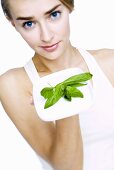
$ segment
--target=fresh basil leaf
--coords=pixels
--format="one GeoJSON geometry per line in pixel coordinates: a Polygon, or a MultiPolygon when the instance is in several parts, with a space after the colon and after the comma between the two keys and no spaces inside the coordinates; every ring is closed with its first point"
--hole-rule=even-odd
{"type": "Polygon", "coordinates": [[[41,93],[42,96],[46,99],[47,99],[45,103],[44,109],[45,107],[45,109],[55,104],[60,98],[64,96],[64,98],[68,100],[69,101],[73,100],[72,99],[72,97],[79,97],[83,98],[84,97],[82,92],[78,89],[76,88],[82,86],[87,85],[87,82],[86,81],[91,79],[92,78],[92,74],[88,72],[84,73],[83,73],[76,75],[72,76],[69,78],[58,84],[54,87],[46,87],[42,89],[40,93],[41,93]]]}
{"type": "Polygon", "coordinates": [[[75,87],[67,86],[66,89],[67,94],[72,97],[79,97],[83,98],[84,97],[82,92],[78,89],[75,87]]]}
{"type": "Polygon", "coordinates": [[[64,85],[58,84],[60,85],[56,85],[54,91],[53,95],[49,98],[47,100],[45,104],[44,109],[48,108],[53,105],[63,96],[64,92],[64,85]]]}
{"type": "Polygon", "coordinates": [[[64,98],[69,101],[73,100],[72,99],[70,95],[67,90],[67,88],[65,88],[64,94],[64,98]]]}
{"type": "Polygon", "coordinates": [[[77,83],[69,86],[73,87],[78,87],[87,85],[87,83],[77,83]]]}
{"type": "Polygon", "coordinates": [[[83,73],[76,75],[72,76],[64,81],[63,80],[63,84],[68,85],[66,86],[70,85],[73,85],[77,83],[86,81],[92,78],[92,74],[88,72],[84,73],[83,73]]]}
{"type": "Polygon", "coordinates": [[[42,96],[46,99],[51,97],[53,94],[53,89],[55,88],[51,87],[46,87],[42,89],[40,93],[41,93],[41,97],[42,96]]]}
{"type": "Polygon", "coordinates": [[[65,95],[64,96],[64,97],[66,100],[71,101],[72,100],[71,96],[65,95]]]}

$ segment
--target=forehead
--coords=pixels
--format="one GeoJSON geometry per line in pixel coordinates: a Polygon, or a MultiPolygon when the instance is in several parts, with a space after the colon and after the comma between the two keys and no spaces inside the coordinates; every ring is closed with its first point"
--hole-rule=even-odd
{"type": "Polygon", "coordinates": [[[9,6],[11,14],[15,16],[22,15],[26,16],[27,15],[33,15],[35,13],[39,13],[39,14],[41,13],[42,14],[51,9],[55,6],[60,4],[62,3],[58,0],[8,0],[9,4],[9,6]]]}

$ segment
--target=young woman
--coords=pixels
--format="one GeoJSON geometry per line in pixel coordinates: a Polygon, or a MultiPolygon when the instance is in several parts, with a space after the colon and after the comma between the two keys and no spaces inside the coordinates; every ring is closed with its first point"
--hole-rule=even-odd
{"type": "Polygon", "coordinates": [[[8,115],[21,133],[39,156],[40,156],[51,165],[46,165],[45,169],[51,169],[51,167],[57,170],[101,170],[114,169],[114,166],[111,158],[114,157],[114,75],[113,71],[114,59],[114,50],[103,49],[95,51],[86,51],[73,47],[69,39],[70,34],[69,21],[69,15],[72,11],[74,7],[74,0],[1,0],[3,10],[7,18],[28,44],[35,52],[35,53],[31,61],[24,67],[10,70],[0,76],[0,99],[3,106],[8,115]],[[82,114],[67,117],[63,119],[47,122],[40,119],[35,108],[33,93],[34,75],[31,79],[30,70],[32,70],[33,74],[37,72],[36,79],[38,74],[42,78],[43,77],[52,73],[69,68],[75,68],[79,68],[85,72],[88,70],[93,74],[92,82],[94,94],[94,102],[92,106],[82,114]]]}

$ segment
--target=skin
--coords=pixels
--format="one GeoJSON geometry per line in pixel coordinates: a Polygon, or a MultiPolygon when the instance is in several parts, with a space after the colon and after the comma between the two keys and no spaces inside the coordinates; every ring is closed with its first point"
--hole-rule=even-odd
{"type": "MultiPolygon", "coordinates": [[[[53,122],[45,122],[40,119],[37,114],[33,104],[31,102],[32,90],[33,86],[25,71],[23,67],[10,70],[0,76],[0,99],[5,111],[16,126],[20,132],[32,147],[33,149],[53,166],[55,170],[83,170],[83,144],[81,135],[79,119],[78,115],[63,119],[55,121],[55,125],[53,122]]],[[[33,57],[33,61],[41,77],[56,71],[71,67],[79,67],[85,71],[87,70],[87,66],[77,49],[72,46],[69,40],[70,31],[69,26],[69,10],[58,0],[20,0],[12,1],[14,0],[9,0],[9,4],[12,17],[11,23],[15,28],[21,35],[31,48],[34,49],[35,53],[33,57]],[[48,52],[40,46],[47,46],[60,42],[57,48],[52,52],[48,52]],[[55,10],[63,12],[60,14],[56,12],[57,15],[51,14],[46,15],[44,14],[55,6],[59,6],[55,10]],[[16,20],[20,17],[33,17],[29,20],[16,20]]],[[[93,55],[111,83],[114,87],[114,73],[112,72],[114,63],[114,50],[104,49],[92,51],[88,51],[93,55]]]]}

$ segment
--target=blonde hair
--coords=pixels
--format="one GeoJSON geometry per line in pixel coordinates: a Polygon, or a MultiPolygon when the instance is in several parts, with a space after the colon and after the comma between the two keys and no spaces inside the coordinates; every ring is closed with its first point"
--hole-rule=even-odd
{"type": "Polygon", "coordinates": [[[73,11],[74,7],[74,0],[60,0],[70,11],[71,13],[73,11]]]}
{"type": "MultiPolygon", "coordinates": [[[[8,2],[8,0],[1,0],[1,4],[3,11],[5,15],[8,19],[12,19],[12,18],[9,7],[8,2]]],[[[60,0],[69,10],[71,13],[74,7],[74,0],[60,0]]]]}

